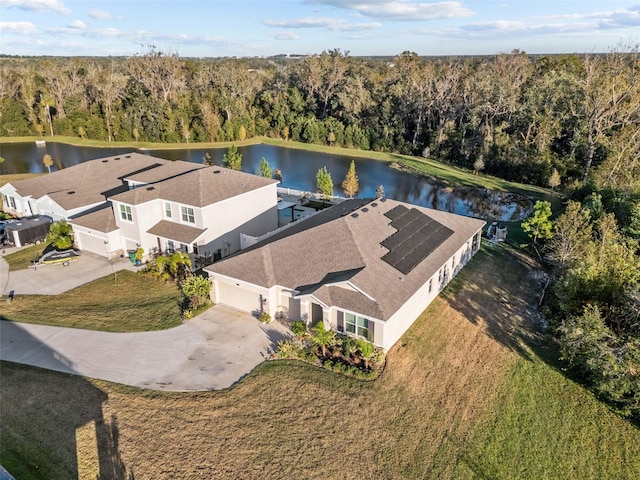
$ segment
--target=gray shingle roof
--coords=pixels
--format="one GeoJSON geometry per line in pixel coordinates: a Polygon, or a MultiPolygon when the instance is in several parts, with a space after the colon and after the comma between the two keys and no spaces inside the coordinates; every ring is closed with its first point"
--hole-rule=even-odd
{"type": "Polygon", "coordinates": [[[278,285],[308,293],[312,291],[321,300],[340,307],[384,320],[389,318],[430,278],[437,272],[450,257],[484,225],[484,221],[411,205],[389,199],[368,203],[366,213],[362,209],[364,200],[352,200],[326,210],[246,250],[206,268],[212,275],[219,274],[266,287],[278,285]],[[389,251],[380,243],[397,231],[384,213],[401,204],[419,210],[453,231],[452,235],[405,276],[381,258],[389,251]],[[339,280],[348,282],[367,295],[339,287],[339,280]]]}
{"type": "Polygon", "coordinates": [[[123,178],[134,174],[138,172],[170,163],[169,161],[137,153],[124,154],[88,161],[45,175],[17,181],[12,183],[19,195],[25,197],[30,196],[37,199],[47,195],[65,210],[70,210],[100,203],[105,201],[109,195],[125,189],[123,178]]]}
{"type": "Polygon", "coordinates": [[[149,183],[149,185],[140,187],[114,195],[111,199],[132,205],[139,204],[158,199],[162,199],[196,207],[203,207],[268,185],[277,183],[277,181],[242,172],[215,166],[207,167],[187,162],[174,162],[174,164],[163,166],[156,171],[145,172],[129,178],[133,180],[149,183]]]}
{"type": "Polygon", "coordinates": [[[73,217],[69,220],[69,224],[81,226],[100,232],[106,233],[118,230],[113,211],[112,206],[110,202],[106,202],[99,207],[73,217]]]}
{"type": "Polygon", "coordinates": [[[146,232],[163,238],[177,241],[187,245],[192,243],[207,229],[202,229],[179,223],[166,220],[161,220],[146,232]]]}

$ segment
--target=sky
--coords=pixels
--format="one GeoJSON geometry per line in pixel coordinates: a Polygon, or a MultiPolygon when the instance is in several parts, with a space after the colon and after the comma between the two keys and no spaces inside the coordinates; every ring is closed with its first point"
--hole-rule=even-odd
{"type": "Polygon", "coordinates": [[[186,57],[242,57],[320,53],[325,50],[339,49],[353,56],[395,55],[408,50],[423,55],[488,55],[519,50],[532,54],[604,52],[640,41],[640,0],[496,0],[440,1],[418,0],[178,0],[171,1],[150,0],[0,0],[0,55],[98,56],[127,56],[146,53],[152,45],[159,51],[186,57]]]}

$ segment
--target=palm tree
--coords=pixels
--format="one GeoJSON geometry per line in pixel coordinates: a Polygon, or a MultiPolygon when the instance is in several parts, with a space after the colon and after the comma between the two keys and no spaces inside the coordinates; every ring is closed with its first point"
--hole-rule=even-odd
{"type": "Polygon", "coordinates": [[[323,358],[327,356],[327,347],[331,345],[334,341],[335,333],[331,330],[326,330],[324,324],[321,320],[312,328],[313,334],[312,338],[312,342],[316,345],[321,348],[323,358]]]}

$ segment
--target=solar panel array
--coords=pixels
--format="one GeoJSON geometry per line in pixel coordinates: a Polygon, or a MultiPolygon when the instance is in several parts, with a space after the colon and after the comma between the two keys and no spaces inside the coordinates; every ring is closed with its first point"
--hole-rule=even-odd
{"type": "Polygon", "coordinates": [[[390,225],[398,231],[380,243],[390,251],[381,258],[397,270],[406,275],[410,272],[455,232],[415,208],[409,209],[402,205],[398,205],[384,214],[392,221],[390,225]]]}

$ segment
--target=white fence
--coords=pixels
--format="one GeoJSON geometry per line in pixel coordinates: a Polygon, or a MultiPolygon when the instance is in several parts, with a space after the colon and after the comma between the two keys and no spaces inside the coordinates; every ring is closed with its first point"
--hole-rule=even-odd
{"type": "MultiPolygon", "coordinates": [[[[285,187],[278,187],[277,190],[279,194],[303,198],[313,199],[318,200],[322,200],[322,195],[319,193],[298,190],[285,187]]],[[[337,203],[347,200],[347,198],[338,196],[334,196],[332,195],[325,200],[337,203]]]]}

